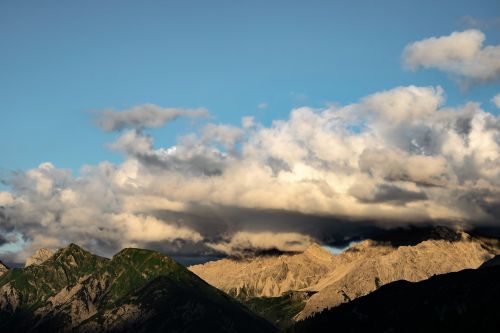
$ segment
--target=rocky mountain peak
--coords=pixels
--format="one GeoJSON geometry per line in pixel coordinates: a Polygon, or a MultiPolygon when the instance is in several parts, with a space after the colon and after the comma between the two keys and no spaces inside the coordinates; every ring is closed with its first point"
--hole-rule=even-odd
{"type": "Polygon", "coordinates": [[[52,259],[58,261],[65,261],[69,260],[72,261],[76,258],[86,258],[91,257],[94,255],[77,245],[73,243],[72,243],[67,246],[58,250],[58,251],[54,253],[50,259],[52,259]]]}
{"type": "Polygon", "coordinates": [[[78,332],[82,333],[95,332],[163,332],[167,326],[170,331],[267,332],[276,332],[274,327],[216,289],[208,285],[172,259],[157,252],[138,249],[126,249],[114,256],[111,260],[94,255],[74,244],[59,250],[42,265],[35,265],[10,271],[0,279],[0,332],[78,332]]]}
{"type": "Polygon", "coordinates": [[[311,243],[313,244],[309,245],[303,253],[305,255],[310,256],[318,260],[327,261],[331,261],[333,257],[333,254],[327,250],[317,243],[311,243]]]}
{"type": "Polygon", "coordinates": [[[39,265],[41,264],[53,256],[55,252],[52,250],[46,248],[42,248],[38,250],[26,260],[25,267],[32,265],[39,265]]]}

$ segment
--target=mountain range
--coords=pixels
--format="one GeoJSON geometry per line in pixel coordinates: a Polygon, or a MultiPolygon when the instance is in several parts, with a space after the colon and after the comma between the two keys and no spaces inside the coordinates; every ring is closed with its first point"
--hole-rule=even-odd
{"type": "Polygon", "coordinates": [[[490,328],[497,324],[492,313],[500,309],[487,293],[490,289],[493,296],[499,291],[494,282],[500,277],[499,241],[445,228],[394,230],[354,244],[340,254],[335,254],[318,244],[311,244],[304,252],[254,255],[249,257],[225,258],[186,268],[171,258],[158,252],[140,249],[124,249],[109,259],[95,255],[74,244],[58,250],[40,249],[27,259],[25,267],[11,269],[0,263],[0,332],[276,332],[281,329],[293,332],[322,332],[334,328],[348,332],[363,332],[373,326],[375,332],[432,331],[432,327],[453,328],[464,320],[475,321],[483,310],[489,317],[484,327],[490,328]],[[405,330],[404,322],[418,318],[425,322],[405,330]]]}
{"type": "Polygon", "coordinates": [[[224,293],[209,285],[175,261],[157,252],[139,249],[125,249],[108,259],[94,255],[73,244],[59,250],[51,257],[39,264],[31,264],[24,268],[16,268],[9,270],[0,277],[0,331],[5,332],[195,332],[203,331],[234,332],[274,332],[275,328],[269,323],[251,312],[245,307],[224,293]]]}
{"type": "MultiPolygon", "coordinates": [[[[490,243],[461,231],[456,231],[445,228],[433,228],[424,233],[411,230],[377,240],[366,240],[355,244],[341,254],[335,255],[316,244],[311,245],[305,252],[297,254],[283,254],[279,256],[261,256],[249,258],[227,258],[188,268],[211,284],[248,304],[256,303],[254,298],[266,298],[271,304],[288,293],[301,292],[303,296],[293,308],[299,311],[293,314],[294,320],[302,320],[324,309],[334,307],[370,293],[384,285],[397,280],[421,281],[438,274],[476,268],[499,252],[498,248],[490,243]]],[[[260,314],[264,314],[269,310],[264,306],[260,314]]],[[[289,298],[296,304],[298,298],[289,298]]]]}

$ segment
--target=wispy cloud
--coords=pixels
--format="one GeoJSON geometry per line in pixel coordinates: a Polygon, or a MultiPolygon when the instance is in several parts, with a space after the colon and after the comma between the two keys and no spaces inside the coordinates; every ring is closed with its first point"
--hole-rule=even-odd
{"type": "Polygon", "coordinates": [[[463,26],[467,28],[474,28],[484,30],[489,29],[496,28],[500,27],[500,17],[498,17],[483,19],[475,17],[469,15],[465,15],[467,16],[462,17],[460,21],[463,26]]]}
{"type": "Polygon", "coordinates": [[[269,106],[270,105],[266,102],[262,102],[258,104],[257,107],[259,109],[263,110],[268,108],[269,106]]]}
{"type": "Polygon", "coordinates": [[[167,122],[174,120],[181,116],[188,117],[204,117],[208,116],[208,111],[202,108],[196,109],[168,108],[163,108],[153,104],[142,105],[136,106],[128,110],[120,111],[109,109],[99,112],[95,121],[96,125],[105,131],[118,131],[131,128],[139,130],[145,128],[154,128],[163,126],[167,122]]]}

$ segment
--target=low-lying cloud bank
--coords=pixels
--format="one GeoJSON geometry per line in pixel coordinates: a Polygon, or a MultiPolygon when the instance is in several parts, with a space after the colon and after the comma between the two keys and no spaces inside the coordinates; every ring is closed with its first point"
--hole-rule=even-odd
{"type": "MultiPolygon", "coordinates": [[[[182,137],[172,147],[154,147],[154,137],[147,134],[147,128],[163,126],[179,117],[208,117],[205,109],[170,109],[152,105],[137,106],[125,111],[105,110],[97,115],[96,123],[102,130],[120,132],[116,141],[108,144],[109,149],[123,153],[125,157],[122,164],[103,163],[83,166],[78,177],[47,162],[29,171],[15,173],[10,180],[11,192],[0,192],[0,245],[22,240],[26,245],[3,260],[20,261],[39,247],[56,248],[74,241],[100,254],[108,255],[123,247],[150,247],[171,253],[206,254],[217,252],[236,254],[251,250],[299,251],[315,240],[338,244],[373,227],[386,228],[410,224],[449,224],[464,227],[495,226],[500,218],[500,118],[472,102],[456,107],[446,107],[443,88],[407,86],[374,93],[353,104],[316,109],[305,107],[294,109],[286,120],[276,120],[269,126],[264,126],[251,117],[243,117],[241,126],[209,123],[194,133],[182,137]]],[[[483,36],[474,30],[419,42],[408,46],[405,56],[410,67],[436,66],[469,78],[488,80],[498,76],[498,69],[488,73],[483,66],[495,68],[497,47],[482,47],[483,36]],[[468,65],[458,71],[464,60],[468,65]]]]}

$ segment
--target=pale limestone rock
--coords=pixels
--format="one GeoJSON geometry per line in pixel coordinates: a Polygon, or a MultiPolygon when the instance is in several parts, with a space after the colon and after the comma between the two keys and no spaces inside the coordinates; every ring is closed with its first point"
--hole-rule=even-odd
{"type": "Polygon", "coordinates": [[[484,262],[494,256],[491,250],[486,249],[480,241],[474,240],[464,236],[460,240],[451,242],[446,240],[430,240],[424,241],[414,246],[402,246],[395,248],[366,243],[355,246],[352,250],[338,256],[343,257],[352,256],[342,264],[338,265],[321,279],[311,290],[319,291],[308,300],[304,309],[296,316],[295,320],[301,320],[324,309],[333,307],[367,294],[388,283],[400,280],[415,282],[427,279],[434,275],[457,271],[465,269],[476,269],[484,262]],[[354,257],[350,252],[355,251],[354,257]]]}
{"type": "Polygon", "coordinates": [[[44,248],[42,248],[38,250],[31,256],[26,260],[25,267],[32,265],[39,265],[41,264],[53,256],[54,252],[54,251],[44,248]]]}
{"type": "Polygon", "coordinates": [[[301,320],[323,309],[333,307],[369,293],[388,283],[398,280],[419,281],[424,280],[434,275],[457,271],[469,268],[476,268],[494,256],[495,250],[482,240],[474,238],[463,232],[436,229],[439,233],[433,236],[439,239],[430,239],[411,246],[394,247],[388,244],[367,240],[354,245],[349,249],[338,255],[334,255],[314,243],[304,252],[299,254],[275,256],[261,256],[239,260],[235,259],[225,259],[189,267],[190,270],[212,285],[232,295],[253,297],[272,296],[279,296],[288,291],[312,291],[316,293],[307,300],[305,308],[296,316],[295,320],[301,320]]]}
{"type": "Polygon", "coordinates": [[[288,291],[302,289],[316,284],[319,280],[323,276],[333,268],[334,256],[317,244],[312,244],[301,254],[284,254],[277,256],[260,256],[252,258],[240,259],[228,258],[200,265],[189,266],[190,270],[212,285],[234,296],[246,297],[278,296],[288,291]]]}

